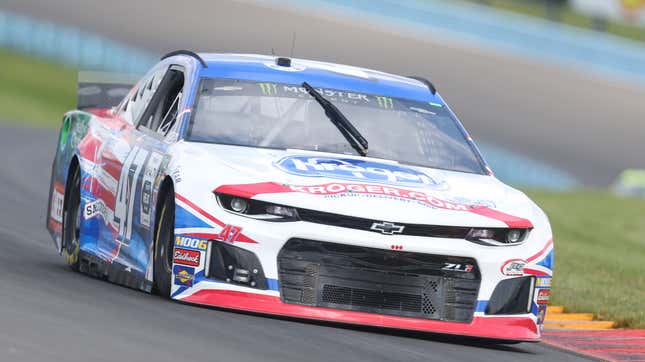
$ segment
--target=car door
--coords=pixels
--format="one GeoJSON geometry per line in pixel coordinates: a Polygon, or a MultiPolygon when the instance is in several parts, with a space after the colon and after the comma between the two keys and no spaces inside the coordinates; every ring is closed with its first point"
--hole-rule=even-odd
{"type": "Polygon", "coordinates": [[[166,136],[169,123],[173,123],[176,116],[176,108],[183,84],[183,73],[179,67],[165,65],[151,73],[149,79],[145,79],[139,84],[140,89],[132,96],[134,100],[120,111],[119,117],[127,121],[125,126],[114,134],[101,150],[102,165],[118,164],[120,170],[114,193],[113,221],[109,232],[103,232],[99,249],[112,263],[120,264],[128,270],[145,273],[151,257],[154,217],[151,204],[153,189],[170,140],[166,136]]]}

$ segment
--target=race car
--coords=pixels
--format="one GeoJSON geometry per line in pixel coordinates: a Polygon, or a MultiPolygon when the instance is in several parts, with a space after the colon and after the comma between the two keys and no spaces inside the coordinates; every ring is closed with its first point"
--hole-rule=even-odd
{"type": "Polygon", "coordinates": [[[400,76],[363,68],[284,57],[235,54],[201,54],[177,50],[167,55],[133,86],[124,81],[84,80],[79,83],[79,109],[64,114],[52,170],[47,226],[57,248],[72,269],[119,284],[184,302],[258,313],[351,324],[478,337],[508,341],[538,341],[550,291],[553,261],[553,235],[546,215],[527,195],[498,181],[455,114],[426,78],[400,76]]]}

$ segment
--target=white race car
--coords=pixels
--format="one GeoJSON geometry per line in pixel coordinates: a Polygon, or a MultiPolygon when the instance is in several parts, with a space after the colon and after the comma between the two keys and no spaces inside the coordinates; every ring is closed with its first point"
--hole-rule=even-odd
{"type": "Polygon", "coordinates": [[[113,108],[110,101],[121,86],[99,82],[80,84],[79,109],[66,113],[52,171],[48,226],[57,247],[74,269],[119,283],[186,302],[278,315],[355,324],[520,341],[538,341],[549,294],[553,260],[552,233],[546,216],[527,196],[495,179],[466,130],[428,80],[398,76],[361,68],[305,60],[251,55],[201,54],[178,50],[161,59],[113,108]]]}

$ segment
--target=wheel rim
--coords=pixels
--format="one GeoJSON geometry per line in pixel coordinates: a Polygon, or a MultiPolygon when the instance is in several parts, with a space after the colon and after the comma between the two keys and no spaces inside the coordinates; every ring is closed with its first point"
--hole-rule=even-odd
{"type": "Polygon", "coordinates": [[[69,265],[73,265],[77,262],[78,258],[78,254],[80,242],[81,215],[80,211],[80,200],[76,199],[68,215],[65,215],[67,220],[67,216],[71,217],[69,220],[74,223],[66,227],[72,228],[64,234],[68,235],[65,248],[67,256],[67,261],[69,265]]]}
{"type": "Polygon", "coordinates": [[[170,273],[172,268],[172,260],[174,248],[172,237],[172,235],[167,228],[165,221],[165,217],[167,210],[166,204],[164,205],[160,219],[160,225],[158,226],[157,239],[157,249],[160,255],[158,260],[160,261],[163,269],[166,273],[170,273]]]}
{"type": "Polygon", "coordinates": [[[172,263],[174,248],[173,241],[171,235],[171,233],[167,232],[168,235],[166,236],[167,240],[166,247],[166,257],[164,258],[165,262],[164,261],[164,266],[167,272],[170,272],[172,268],[172,263]]]}
{"type": "Polygon", "coordinates": [[[75,224],[73,238],[72,242],[74,246],[79,245],[80,239],[81,218],[80,207],[80,202],[79,204],[75,210],[75,224]]]}
{"type": "Polygon", "coordinates": [[[172,199],[163,201],[161,208],[161,213],[158,220],[156,228],[156,235],[154,251],[154,283],[160,295],[167,298],[170,297],[170,292],[172,288],[172,263],[174,247],[174,214],[173,205],[168,203],[175,201],[172,199]]]}

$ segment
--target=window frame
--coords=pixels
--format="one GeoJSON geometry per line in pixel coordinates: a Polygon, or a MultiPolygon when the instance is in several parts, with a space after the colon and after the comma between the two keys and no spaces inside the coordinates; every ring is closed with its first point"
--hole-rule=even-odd
{"type": "MultiPolygon", "coordinates": [[[[176,71],[181,73],[184,79],[182,89],[185,88],[186,80],[186,71],[184,66],[177,64],[171,64],[166,67],[162,78],[154,93],[148,102],[145,109],[141,114],[135,123],[135,127],[139,130],[145,129],[156,134],[158,134],[162,137],[164,137],[168,134],[161,134],[156,130],[151,128],[150,120],[154,113],[155,109],[167,94],[172,72],[176,71]]],[[[144,87],[147,88],[147,82],[144,87]]]]}

